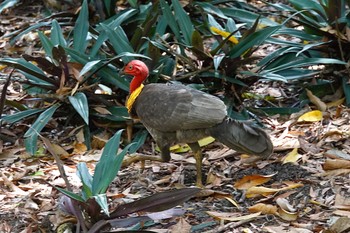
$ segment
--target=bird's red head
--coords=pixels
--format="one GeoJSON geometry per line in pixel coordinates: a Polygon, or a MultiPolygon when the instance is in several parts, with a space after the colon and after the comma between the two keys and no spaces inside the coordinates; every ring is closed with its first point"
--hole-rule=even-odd
{"type": "Polygon", "coordinates": [[[148,77],[149,73],[148,67],[147,67],[145,63],[139,60],[132,60],[125,66],[123,70],[125,74],[128,74],[134,76],[134,77],[130,84],[130,93],[131,93],[142,84],[143,81],[148,77]]]}

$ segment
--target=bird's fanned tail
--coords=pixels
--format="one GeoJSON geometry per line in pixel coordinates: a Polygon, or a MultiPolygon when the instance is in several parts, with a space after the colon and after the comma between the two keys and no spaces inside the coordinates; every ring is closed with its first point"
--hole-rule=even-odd
{"type": "Polygon", "coordinates": [[[266,158],[272,154],[273,150],[273,145],[269,137],[263,129],[256,127],[227,118],[221,123],[209,129],[208,130],[210,135],[220,142],[224,144],[230,148],[240,153],[244,153],[261,156],[261,157],[266,158]]]}

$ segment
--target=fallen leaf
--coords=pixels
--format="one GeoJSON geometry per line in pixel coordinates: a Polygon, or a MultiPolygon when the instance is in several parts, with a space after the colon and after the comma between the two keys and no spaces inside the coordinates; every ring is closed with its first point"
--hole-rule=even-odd
{"type": "Polygon", "coordinates": [[[275,175],[276,173],[275,174],[267,175],[261,175],[257,174],[253,175],[249,175],[245,176],[241,179],[235,183],[234,187],[238,189],[243,190],[248,189],[252,187],[266,183],[271,179],[271,177],[275,175]]]}
{"type": "Polygon", "coordinates": [[[191,226],[184,218],[180,218],[178,222],[174,225],[171,228],[171,232],[174,233],[189,233],[191,230],[191,226]]]}
{"type": "Polygon", "coordinates": [[[349,215],[350,217],[350,211],[341,210],[337,210],[333,212],[335,215],[348,217],[349,215]]]}
{"type": "Polygon", "coordinates": [[[332,224],[328,230],[324,231],[326,233],[336,233],[349,232],[346,230],[350,230],[350,218],[346,217],[341,217],[337,219],[334,224],[332,224]]]}
{"type": "Polygon", "coordinates": [[[350,162],[349,160],[337,159],[326,159],[325,163],[323,164],[323,168],[324,170],[328,170],[343,169],[350,168],[350,162]]]}
{"type": "Polygon", "coordinates": [[[350,155],[342,151],[335,149],[331,149],[325,152],[325,156],[329,157],[330,158],[336,159],[337,158],[348,160],[350,161],[350,155]]]}
{"type": "Polygon", "coordinates": [[[335,107],[336,107],[343,104],[345,100],[345,96],[344,98],[341,98],[326,104],[328,108],[335,107]]]}
{"type": "Polygon", "coordinates": [[[255,205],[248,208],[249,212],[255,213],[260,212],[263,214],[268,214],[277,215],[277,207],[270,204],[267,204],[259,203],[255,205]]]}
{"type": "MultiPolygon", "coordinates": [[[[190,147],[186,144],[177,144],[175,145],[170,147],[170,151],[174,153],[185,153],[189,151],[190,151],[190,147]]],[[[215,141],[215,138],[211,137],[207,137],[198,141],[200,147],[203,147],[210,144],[215,141]]],[[[157,146],[157,150],[160,151],[158,147],[157,146]]]]}
{"type": "Polygon", "coordinates": [[[315,111],[311,111],[306,113],[299,117],[297,121],[300,122],[304,122],[302,121],[309,122],[314,122],[321,121],[323,119],[323,115],[321,111],[317,110],[313,110],[315,111]]]}
{"type": "Polygon", "coordinates": [[[287,211],[291,212],[295,212],[296,210],[296,209],[292,207],[289,203],[287,199],[283,198],[277,198],[276,201],[277,205],[281,208],[287,211]]]}
{"type": "MultiPolygon", "coordinates": [[[[221,37],[227,38],[231,33],[221,30],[215,27],[211,26],[210,29],[213,32],[217,34],[223,36],[221,37]]],[[[235,44],[238,44],[238,40],[232,35],[229,39],[229,41],[230,41],[235,44]]]]}
{"type": "Polygon", "coordinates": [[[223,197],[235,206],[235,207],[239,208],[239,207],[238,203],[231,198],[229,197],[223,197]]]}
{"type": "Polygon", "coordinates": [[[326,111],[327,107],[327,106],[323,101],[313,94],[310,90],[306,89],[305,88],[306,92],[306,93],[309,99],[317,108],[319,110],[323,112],[326,111]]]}
{"type": "Polygon", "coordinates": [[[288,184],[288,186],[277,189],[278,188],[269,188],[260,186],[256,187],[252,187],[246,190],[246,197],[249,198],[255,197],[259,195],[266,196],[282,191],[288,190],[296,188],[301,187],[304,185],[300,183],[294,183],[292,184],[288,184]]]}
{"type": "Polygon", "coordinates": [[[278,210],[279,218],[280,216],[283,220],[288,221],[293,221],[297,220],[298,216],[298,214],[297,213],[293,213],[280,208],[278,210]]]}
{"type": "Polygon", "coordinates": [[[233,216],[238,214],[236,213],[228,213],[220,212],[210,211],[206,211],[207,214],[213,217],[221,220],[234,221],[239,221],[253,219],[257,217],[262,214],[260,212],[247,215],[239,216],[233,216]]]}
{"type": "Polygon", "coordinates": [[[298,155],[298,148],[294,148],[291,152],[289,152],[285,158],[283,160],[283,164],[288,163],[295,163],[302,157],[299,153],[298,155]]]}

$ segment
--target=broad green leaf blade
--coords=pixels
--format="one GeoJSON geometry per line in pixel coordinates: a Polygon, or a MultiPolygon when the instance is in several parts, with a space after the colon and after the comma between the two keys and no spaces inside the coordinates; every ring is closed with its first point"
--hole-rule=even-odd
{"type": "Polygon", "coordinates": [[[108,187],[113,180],[116,176],[120,169],[125,155],[132,144],[130,144],[124,148],[121,152],[117,154],[119,148],[121,135],[123,130],[119,130],[106,144],[99,162],[96,166],[94,175],[93,176],[92,191],[94,195],[105,193],[108,187]]]}
{"type": "Polygon", "coordinates": [[[57,109],[60,105],[61,104],[55,104],[50,107],[40,114],[39,116],[33,124],[25,134],[24,136],[25,140],[26,147],[28,152],[33,155],[35,154],[37,147],[37,139],[38,135],[52,117],[52,116],[57,109]]]}
{"type": "Polygon", "coordinates": [[[289,62],[290,63],[285,63],[279,66],[265,71],[274,72],[281,71],[287,69],[298,67],[302,67],[314,65],[323,64],[331,64],[346,65],[347,63],[337,59],[325,58],[306,58],[298,60],[289,62]]]}
{"type": "Polygon", "coordinates": [[[213,14],[218,16],[223,19],[228,19],[228,17],[223,14],[219,8],[218,8],[214,5],[210,3],[197,1],[196,0],[195,5],[196,5],[200,6],[203,10],[209,14],[213,14]]]}
{"type": "Polygon", "coordinates": [[[29,109],[27,110],[21,111],[10,115],[5,116],[0,119],[10,124],[14,123],[23,119],[30,116],[43,111],[42,109],[29,109]]]}
{"type": "Polygon", "coordinates": [[[313,0],[306,1],[294,0],[289,0],[289,4],[290,2],[296,9],[301,10],[315,11],[316,12],[323,18],[323,21],[327,21],[327,14],[325,10],[319,1],[313,0]]]}
{"type": "Polygon", "coordinates": [[[190,18],[184,10],[178,0],[172,0],[172,1],[174,12],[175,17],[183,35],[184,41],[187,44],[185,45],[190,45],[192,44],[191,39],[192,41],[192,35],[194,31],[194,28],[190,18]]]}
{"type": "Polygon", "coordinates": [[[0,5],[0,13],[1,15],[2,11],[8,8],[10,8],[19,2],[19,0],[7,0],[3,1],[0,5]]]}
{"type": "Polygon", "coordinates": [[[167,22],[167,23],[177,39],[181,41],[182,41],[182,39],[180,35],[180,31],[178,25],[170,7],[166,1],[164,0],[159,0],[164,19],[163,22],[167,22]]]}
{"type": "Polygon", "coordinates": [[[89,124],[89,108],[87,98],[85,94],[81,92],[79,92],[74,95],[75,96],[69,96],[69,100],[72,105],[78,113],[83,119],[88,126],[89,124]]]}
{"type": "Polygon", "coordinates": [[[85,50],[87,46],[87,38],[89,26],[89,21],[88,16],[89,16],[87,0],[83,0],[82,6],[74,28],[73,43],[73,48],[77,50],[78,51],[85,51],[85,50]]]}
{"type": "Polygon", "coordinates": [[[139,7],[138,6],[137,0],[127,0],[131,7],[135,8],[139,7]]]}
{"type": "Polygon", "coordinates": [[[82,70],[80,71],[79,76],[83,76],[84,75],[91,70],[96,68],[96,65],[102,61],[100,60],[93,60],[95,61],[91,61],[85,64],[82,70]]]}
{"type": "Polygon", "coordinates": [[[268,27],[253,33],[249,35],[240,41],[227,55],[231,58],[235,58],[240,56],[246,51],[254,46],[258,46],[262,44],[269,37],[282,27],[283,26],[276,26],[272,27],[268,27]]]}
{"type": "Polygon", "coordinates": [[[80,202],[85,202],[85,201],[82,197],[77,194],[61,188],[57,187],[55,187],[56,189],[62,193],[70,198],[71,198],[80,202]]]}
{"type": "MultiPolygon", "coordinates": [[[[125,33],[121,27],[119,25],[117,28],[113,29],[111,28],[107,25],[101,24],[102,28],[104,29],[108,36],[109,40],[113,46],[113,47],[117,54],[119,54],[124,52],[128,52],[133,53],[134,51],[125,33]]],[[[122,60],[126,63],[132,60],[128,57],[123,57],[122,60]]]]}
{"type": "Polygon", "coordinates": [[[134,153],[144,144],[148,134],[148,131],[146,130],[140,130],[140,131],[136,133],[134,138],[132,142],[133,144],[129,149],[129,153],[132,154],[134,153]]]}
{"type": "Polygon", "coordinates": [[[53,20],[52,22],[51,37],[51,41],[54,46],[61,45],[59,46],[65,47],[67,43],[66,42],[62,32],[62,30],[57,20],[53,20]]]}
{"type": "Polygon", "coordinates": [[[58,85],[58,82],[53,79],[47,77],[43,71],[33,64],[29,62],[28,62],[22,58],[0,58],[0,64],[5,64],[9,66],[12,66],[21,71],[25,72],[34,76],[39,79],[44,83],[47,85],[51,85],[54,86],[58,85]]]}
{"type": "MultiPolygon", "coordinates": [[[[235,7],[229,7],[225,8],[219,8],[224,15],[230,17],[232,17],[241,22],[247,23],[250,25],[254,24],[256,20],[259,16],[259,14],[249,11],[235,7]]],[[[265,17],[261,17],[260,22],[261,25],[267,26],[271,26],[271,27],[279,25],[279,24],[265,17]]]]}
{"type": "Polygon", "coordinates": [[[6,35],[6,37],[10,37],[15,33],[18,33],[18,34],[10,40],[10,44],[12,47],[15,43],[17,39],[21,38],[21,37],[29,32],[30,32],[38,28],[45,26],[48,26],[52,23],[50,22],[40,22],[35,24],[34,24],[31,26],[27,28],[19,33],[16,31],[13,33],[9,33],[11,34],[6,35]]]}
{"type": "Polygon", "coordinates": [[[53,59],[52,54],[52,50],[54,46],[53,42],[45,35],[40,31],[39,30],[38,35],[39,37],[43,48],[45,51],[46,55],[52,59],[53,59]]]}
{"type": "Polygon", "coordinates": [[[322,37],[317,35],[306,33],[305,31],[292,28],[282,28],[278,30],[278,34],[283,34],[299,38],[306,41],[318,41],[322,39],[322,37]]]}
{"type": "Polygon", "coordinates": [[[33,134],[29,136],[24,139],[24,142],[26,150],[29,154],[34,155],[37,151],[37,147],[38,135],[34,134],[33,134]]]}
{"type": "Polygon", "coordinates": [[[103,211],[108,217],[109,215],[108,204],[106,194],[100,194],[93,196],[93,197],[99,205],[103,211]]]}
{"type": "Polygon", "coordinates": [[[153,195],[133,202],[118,206],[110,215],[110,216],[114,218],[137,212],[156,212],[166,210],[174,207],[186,201],[198,193],[202,189],[196,188],[185,188],[183,189],[174,190],[158,193],[153,195]]]}
{"type": "Polygon", "coordinates": [[[86,200],[92,197],[92,179],[93,179],[86,165],[86,163],[82,162],[78,164],[77,169],[77,174],[83,184],[82,191],[83,198],[86,200]]]}
{"type": "Polygon", "coordinates": [[[25,134],[24,137],[29,137],[29,136],[37,134],[41,132],[41,131],[52,117],[52,116],[57,109],[60,105],[61,104],[56,104],[54,105],[53,105],[40,114],[39,116],[33,124],[25,134]]]}

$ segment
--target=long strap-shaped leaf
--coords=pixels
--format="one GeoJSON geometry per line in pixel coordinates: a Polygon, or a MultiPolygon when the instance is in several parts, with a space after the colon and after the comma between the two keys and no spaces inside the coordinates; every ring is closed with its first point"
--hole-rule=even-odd
{"type": "Polygon", "coordinates": [[[83,119],[88,126],[89,122],[89,108],[87,98],[85,94],[81,92],[80,92],[78,93],[77,93],[73,96],[69,96],[69,100],[75,109],[83,119]]]}
{"type": "Polygon", "coordinates": [[[118,217],[132,213],[139,212],[156,212],[161,211],[172,208],[180,204],[189,199],[199,192],[202,189],[196,188],[185,188],[183,189],[173,190],[155,194],[151,196],[133,202],[118,206],[110,215],[110,218],[114,218],[118,217]]]}
{"type": "Polygon", "coordinates": [[[37,149],[37,139],[38,135],[52,117],[52,116],[57,109],[60,105],[59,104],[55,104],[50,107],[39,115],[39,116],[33,124],[25,134],[25,136],[24,134],[26,150],[31,154],[35,154],[35,153],[37,149]]]}

